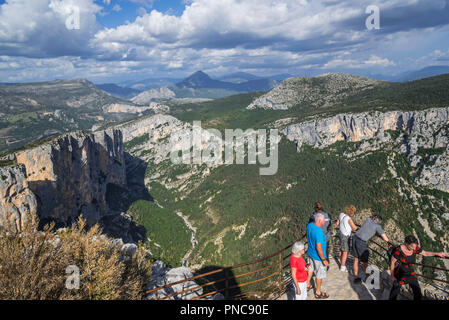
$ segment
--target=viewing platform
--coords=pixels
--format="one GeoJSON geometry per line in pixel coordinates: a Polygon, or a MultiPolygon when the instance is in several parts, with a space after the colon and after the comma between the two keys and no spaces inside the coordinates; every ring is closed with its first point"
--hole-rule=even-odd
{"type": "MultiPolygon", "coordinates": [[[[355,278],[353,274],[353,258],[348,256],[347,265],[348,272],[340,271],[340,266],[339,262],[334,256],[329,259],[330,263],[326,278],[323,281],[322,287],[321,291],[329,294],[329,298],[324,300],[387,300],[388,298],[391,287],[388,283],[388,275],[384,272],[380,271],[380,280],[381,278],[379,289],[369,289],[369,285],[365,284],[366,277],[362,276],[362,282],[357,284],[352,283],[355,278]]],[[[294,300],[294,291],[291,285],[286,287],[286,292],[277,300],[294,300]]],[[[308,290],[307,300],[316,300],[314,293],[315,292],[314,277],[313,277],[311,282],[314,289],[308,290]]],[[[363,271],[360,267],[359,273],[363,275],[363,271]]]]}
{"type": "MultiPolygon", "coordinates": [[[[289,262],[292,244],[268,256],[252,261],[228,267],[218,268],[205,273],[201,273],[189,278],[173,282],[168,281],[165,285],[146,291],[147,294],[151,294],[156,300],[187,300],[216,299],[217,295],[227,300],[294,300],[294,293],[289,262]]],[[[359,276],[363,281],[354,284],[353,257],[349,254],[346,264],[347,272],[341,271],[338,257],[339,247],[338,237],[334,234],[330,246],[329,268],[326,277],[323,282],[321,291],[328,294],[330,298],[318,300],[388,300],[391,289],[389,274],[386,270],[388,265],[387,244],[381,244],[373,238],[369,243],[370,253],[369,264],[378,270],[378,283],[374,285],[374,276],[369,277],[365,275],[361,265],[359,265],[359,276]]],[[[421,274],[423,268],[441,271],[448,275],[449,270],[442,268],[415,262],[416,271],[424,299],[441,300],[449,300],[448,280],[434,278],[421,274]]],[[[402,287],[397,300],[411,300],[413,296],[407,285],[402,287]]],[[[314,277],[311,282],[313,288],[308,291],[307,300],[316,300],[314,277]]],[[[307,243],[304,235],[300,240],[307,243]]]]}

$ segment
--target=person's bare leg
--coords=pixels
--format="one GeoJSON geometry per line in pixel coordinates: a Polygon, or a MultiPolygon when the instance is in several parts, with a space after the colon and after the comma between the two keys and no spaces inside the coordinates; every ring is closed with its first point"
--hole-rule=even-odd
{"type": "Polygon", "coordinates": [[[313,272],[308,272],[307,283],[307,287],[310,288],[311,286],[311,279],[313,275],[313,272]]]}
{"type": "Polygon", "coordinates": [[[341,259],[341,267],[345,266],[348,254],[348,252],[342,252],[341,259]]]}
{"type": "Polygon", "coordinates": [[[354,258],[354,263],[353,267],[354,271],[354,276],[357,277],[358,273],[358,265],[359,261],[358,258],[354,258]]]}
{"type": "Polygon", "coordinates": [[[321,291],[322,279],[316,279],[316,289],[315,291],[316,295],[320,295],[321,293],[321,291]]]}

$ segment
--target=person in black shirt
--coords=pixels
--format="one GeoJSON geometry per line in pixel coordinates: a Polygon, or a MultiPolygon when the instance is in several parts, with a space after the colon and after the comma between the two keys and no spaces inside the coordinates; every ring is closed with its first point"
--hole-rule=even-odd
{"type": "Polygon", "coordinates": [[[405,238],[404,243],[394,248],[392,252],[390,271],[390,280],[393,285],[389,299],[392,300],[396,300],[402,285],[409,284],[413,292],[414,300],[420,300],[422,297],[421,289],[415,272],[414,271],[413,265],[416,261],[416,255],[420,254],[424,256],[437,256],[442,258],[449,257],[449,254],[441,252],[440,253],[428,252],[421,249],[418,244],[418,240],[414,236],[410,235],[405,238]]]}

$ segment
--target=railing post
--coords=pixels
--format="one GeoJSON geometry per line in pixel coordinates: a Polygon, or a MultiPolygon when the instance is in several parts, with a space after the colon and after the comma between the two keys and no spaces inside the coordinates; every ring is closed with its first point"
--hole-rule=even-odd
{"type": "Polygon", "coordinates": [[[229,285],[228,274],[228,270],[227,267],[224,271],[225,275],[225,300],[228,300],[229,298],[229,285]]]}
{"type": "Polygon", "coordinates": [[[282,281],[283,283],[282,274],[282,268],[283,270],[282,261],[283,261],[282,256],[282,251],[280,251],[279,256],[279,292],[283,291],[282,290],[282,281]]]}

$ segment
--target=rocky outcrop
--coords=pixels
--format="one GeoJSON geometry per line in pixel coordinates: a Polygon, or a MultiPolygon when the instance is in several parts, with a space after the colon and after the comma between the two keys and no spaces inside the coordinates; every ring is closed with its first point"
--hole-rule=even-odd
{"type": "MultiPolygon", "coordinates": [[[[192,124],[183,122],[169,115],[157,114],[156,115],[143,117],[135,120],[126,122],[114,127],[123,132],[126,151],[133,157],[133,161],[127,161],[127,172],[129,177],[141,177],[145,179],[136,183],[128,183],[134,185],[139,185],[151,193],[151,183],[157,183],[162,185],[168,189],[174,189],[182,194],[182,199],[198,186],[211,172],[212,168],[222,165],[214,162],[205,166],[194,164],[190,164],[179,166],[172,165],[171,154],[174,149],[178,150],[172,140],[172,135],[192,128],[192,124]],[[171,174],[174,168],[183,168],[184,172],[174,175],[171,174]]],[[[198,149],[202,150],[207,146],[210,141],[218,141],[220,138],[206,130],[203,130],[201,136],[201,145],[198,149]]]]}
{"type": "Polygon", "coordinates": [[[120,130],[111,129],[90,134],[78,132],[66,134],[41,145],[11,154],[1,159],[9,165],[0,169],[0,219],[13,219],[18,226],[30,213],[37,213],[42,226],[50,222],[55,222],[57,227],[70,226],[81,214],[89,225],[98,224],[108,236],[121,239],[126,243],[144,241],[146,232],[144,227],[136,225],[132,218],[112,205],[111,200],[123,201],[113,190],[130,190],[135,199],[139,195],[134,184],[130,186],[127,177],[126,164],[132,156],[123,152],[123,136],[120,130]],[[20,165],[11,165],[15,161],[20,165]]]}
{"type": "Polygon", "coordinates": [[[403,112],[399,111],[389,112],[369,112],[353,114],[349,113],[345,114],[341,114],[328,118],[321,118],[287,126],[283,131],[287,138],[298,142],[298,149],[304,143],[316,147],[322,148],[333,144],[338,141],[347,141],[356,142],[369,139],[376,138],[387,141],[390,135],[385,135],[385,131],[389,130],[407,133],[410,146],[415,153],[420,146],[425,146],[429,148],[436,148],[448,146],[448,137],[443,135],[441,131],[433,140],[433,134],[445,126],[449,124],[449,108],[439,108],[420,111],[415,111],[403,112]],[[432,141],[427,140],[432,138],[432,141]]]}
{"type": "Polygon", "coordinates": [[[355,142],[371,140],[360,145],[360,152],[379,149],[383,143],[395,140],[399,143],[399,151],[406,154],[412,166],[421,167],[421,173],[417,179],[419,184],[444,191],[449,192],[449,133],[449,108],[436,108],[420,111],[413,111],[403,112],[399,111],[389,112],[369,112],[354,114],[340,114],[333,117],[316,119],[297,124],[288,125],[282,131],[288,139],[297,143],[298,151],[304,144],[319,148],[330,146],[338,141],[346,141],[355,142]],[[422,150],[439,150],[441,152],[432,154],[429,159],[423,159],[422,150]],[[389,134],[393,132],[393,137],[389,134]]]}
{"type": "MultiPolygon", "coordinates": [[[[181,121],[174,117],[169,115],[159,114],[140,118],[136,120],[132,120],[113,127],[122,131],[123,135],[124,142],[127,142],[146,133],[152,132],[156,129],[163,127],[172,128],[172,129],[182,127],[188,128],[188,124],[183,124],[181,121]]],[[[169,131],[172,132],[171,128],[169,131]]]]}
{"type": "Polygon", "coordinates": [[[136,106],[132,105],[120,104],[114,103],[116,104],[111,104],[103,107],[103,112],[108,113],[125,113],[140,114],[140,115],[145,111],[151,109],[150,107],[146,106],[136,106]]]}
{"type": "Polygon", "coordinates": [[[51,220],[64,224],[69,223],[82,214],[89,224],[95,224],[104,216],[108,215],[108,207],[106,201],[106,190],[108,184],[126,185],[126,175],[123,148],[123,139],[122,134],[119,130],[100,131],[92,135],[77,132],[64,135],[50,142],[33,148],[15,153],[17,163],[22,164],[26,169],[26,180],[30,188],[37,198],[37,211],[42,221],[51,220]]]}
{"type": "Polygon", "coordinates": [[[168,113],[170,111],[170,107],[166,105],[160,104],[155,102],[151,102],[148,108],[154,111],[156,114],[161,113],[168,113]]]}
{"type": "MultiPolygon", "coordinates": [[[[184,280],[193,277],[192,273],[187,267],[182,267],[171,269],[165,266],[163,262],[157,261],[152,264],[152,272],[149,283],[147,284],[146,291],[167,285],[168,284],[184,280]]],[[[155,293],[150,294],[144,299],[148,300],[163,299],[176,293],[191,289],[192,290],[166,299],[169,300],[190,300],[198,297],[203,294],[203,288],[194,289],[199,286],[195,281],[191,280],[168,287],[161,290],[157,291],[157,298],[155,293]]],[[[205,298],[208,300],[223,300],[224,296],[220,293],[205,298]]]]}
{"type": "MultiPolygon", "coordinates": [[[[169,159],[171,150],[173,146],[170,143],[170,138],[171,134],[177,131],[189,128],[190,124],[181,122],[181,121],[169,115],[158,114],[156,115],[150,116],[131,121],[115,126],[115,128],[121,130],[123,134],[124,143],[130,143],[133,139],[142,137],[147,135],[148,139],[144,142],[140,142],[137,148],[145,151],[146,155],[141,157],[142,159],[147,160],[149,156],[155,163],[159,163],[164,160],[169,159]]],[[[139,156],[138,152],[131,152],[134,156],[139,156]]]]}
{"type": "Polygon", "coordinates": [[[0,169],[0,224],[4,223],[8,220],[16,224],[16,228],[20,229],[27,216],[37,213],[37,202],[34,194],[29,187],[26,177],[25,167],[22,165],[17,165],[1,168],[0,169]]]}
{"type": "Polygon", "coordinates": [[[361,92],[361,91],[373,88],[377,86],[381,86],[384,82],[368,78],[344,74],[327,74],[311,78],[299,77],[286,79],[279,85],[269,92],[258,98],[246,108],[253,109],[257,108],[279,110],[286,110],[296,105],[300,105],[307,104],[316,107],[327,107],[339,101],[344,98],[361,92]]]}
{"type": "Polygon", "coordinates": [[[143,104],[148,104],[153,101],[163,99],[167,99],[174,98],[177,96],[176,95],[173,91],[166,87],[162,87],[162,88],[147,90],[149,91],[145,91],[130,100],[134,103],[142,105],[143,104]]]}

